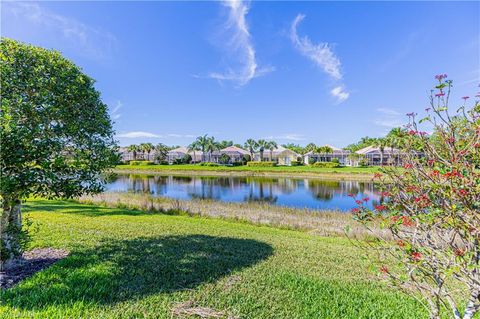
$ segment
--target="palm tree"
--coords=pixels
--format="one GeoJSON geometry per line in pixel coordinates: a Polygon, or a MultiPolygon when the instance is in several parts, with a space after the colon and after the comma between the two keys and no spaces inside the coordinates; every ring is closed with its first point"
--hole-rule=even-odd
{"type": "Polygon", "coordinates": [[[154,159],[160,162],[165,161],[167,154],[170,149],[168,146],[162,143],[158,143],[154,148],[154,159]]]}
{"type": "Polygon", "coordinates": [[[274,141],[269,141],[266,143],[266,147],[270,152],[270,161],[273,161],[273,150],[277,148],[278,148],[278,146],[276,142],[274,141]]]}
{"type": "Polygon", "coordinates": [[[139,146],[134,144],[127,146],[127,150],[132,153],[133,157],[133,160],[136,160],[137,156],[137,152],[139,151],[139,146]]]}
{"type": "Polygon", "coordinates": [[[202,161],[205,161],[205,156],[206,150],[209,140],[209,138],[207,134],[205,134],[205,135],[197,137],[195,142],[197,143],[202,152],[202,161]]]}
{"type": "MultiPolygon", "coordinates": [[[[400,149],[404,148],[404,146],[405,130],[401,128],[397,127],[398,128],[394,128],[387,134],[386,138],[392,149],[400,149]]],[[[400,154],[397,151],[397,162],[398,164],[400,154]]]]}
{"type": "MultiPolygon", "coordinates": [[[[329,154],[333,153],[333,149],[329,146],[327,145],[323,145],[325,146],[316,147],[313,151],[314,153],[321,154],[329,154]]],[[[329,161],[326,158],[325,156],[325,161],[329,161]]]]}
{"type": "Polygon", "coordinates": [[[314,151],[317,147],[314,143],[310,143],[308,144],[307,144],[305,148],[306,152],[314,151]]]}
{"type": "Polygon", "coordinates": [[[260,157],[260,161],[263,161],[263,157],[264,151],[267,147],[268,146],[268,142],[262,139],[261,139],[257,141],[257,144],[259,148],[260,157]]]}
{"type": "Polygon", "coordinates": [[[389,142],[388,143],[388,139],[384,138],[377,138],[375,142],[375,146],[379,148],[380,152],[380,165],[384,166],[383,165],[383,162],[385,147],[387,147],[389,142]]]}
{"type": "Polygon", "coordinates": [[[220,150],[221,149],[226,148],[226,147],[233,146],[233,141],[230,141],[224,140],[219,142],[218,142],[220,150]]]}
{"type": "Polygon", "coordinates": [[[255,153],[258,146],[257,142],[253,139],[247,139],[247,140],[244,145],[245,148],[249,151],[251,158],[250,160],[253,161],[254,159],[254,153],[255,153]]]}
{"type": "Polygon", "coordinates": [[[145,158],[145,153],[147,153],[147,160],[149,160],[149,156],[151,152],[154,148],[153,144],[151,143],[141,143],[139,147],[143,154],[145,158]]]}
{"type": "Polygon", "coordinates": [[[329,154],[333,153],[333,149],[330,146],[326,145],[325,146],[317,147],[315,150],[316,153],[325,154],[329,154]]]}
{"type": "Polygon", "coordinates": [[[212,152],[220,149],[220,146],[218,142],[214,140],[216,139],[213,136],[208,138],[206,146],[206,150],[209,154],[209,161],[211,161],[212,152]]]}
{"type": "Polygon", "coordinates": [[[201,149],[201,147],[198,141],[197,140],[188,145],[188,151],[194,152],[193,153],[193,163],[197,162],[196,161],[196,151],[200,151],[201,149]]]}

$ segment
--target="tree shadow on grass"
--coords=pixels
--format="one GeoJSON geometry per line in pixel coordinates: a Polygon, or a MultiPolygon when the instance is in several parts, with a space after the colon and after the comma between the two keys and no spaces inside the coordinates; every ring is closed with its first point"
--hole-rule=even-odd
{"type": "MultiPolygon", "coordinates": [[[[157,214],[161,212],[150,212],[125,208],[125,209],[105,207],[97,205],[82,204],[74,201],[66,201],[36,200],[32,202],[28,202],[22,206],[22,211],[26,213],[38,211],[47,212],[56,212],[60,213],[81,215],[91,217],[95,217],[117,215],[128,215],[133,216],[157,214]]],[[[162,212],[162,214],[169,214],[168,210],[167,212],[162,212]]]]}
{"type": "Polygon", "coordinates": [[[158,293],[167,293],[194,288],[201,284],[215,281],[233,272],[253,265],[269,257],[273,252],[272,247],[267,244],[253,240],[223,237],[215,237],[203,235],[189,235],[187,236],[172,236],[149,238],[141,238],[125,241],[109,241],[95,249],[72,253],[70,256],[48,269],[41,272],[17,286],[0,293],[0,302],[16,308],[34,310],[39,310],[58,305],[70,305],[78,301],[97,304],[109,304],[158,293]]]}

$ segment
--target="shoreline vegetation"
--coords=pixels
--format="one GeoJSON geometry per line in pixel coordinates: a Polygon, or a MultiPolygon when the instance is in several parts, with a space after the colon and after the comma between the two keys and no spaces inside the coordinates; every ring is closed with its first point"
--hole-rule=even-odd
{"type": "Polygon", "coordinates": [[[206,176],[243,176],[266,177],[312,178],[330,179],[339,180],[352,180],[367,181],[371,180],[376,172],[379,172],[380,167],[347,167],[327,168],[303,166],[283,166],[269,167],[235,166],[205,166],[189,164],[183,165],[117,165],[113,170],[114,173],[122,174],[169,175],[183,175],[206,176]]]}
{"type": "MultiPolygon", "coordinates": [[[[372,235],[358,223],[354,221],[351,213],[332,210],[323,210],[303,209],[272,205],[261,203],[237,203],[203,199],[181,200],[164,197],[155,197],[149,194],[110,192],[91,196],[82,196],[77,201],[83,204],[98,205],[106,207],[145,211],[153,214],[157,213],[169,215],[184,215],[237,221],[255,225],[268,226],[276,228],[302,231],[325,237],[346,237],[348,232],[348,237],[355,239],[364,239],[372,235]]],[[[378,228],[375,233],[385,238],[385,232],[378,228]]]]}

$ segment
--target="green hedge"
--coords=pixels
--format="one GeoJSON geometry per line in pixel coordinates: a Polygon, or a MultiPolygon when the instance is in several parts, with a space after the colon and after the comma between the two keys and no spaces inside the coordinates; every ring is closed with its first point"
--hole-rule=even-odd
{"type": "Polygon", "coordinates": [[[140,160],[136,161],[130,161],[129,165],[154,165],[154,162],[145,160],[140,160]]]}
{"type": "Polygon", "coordinates": [[[273,167],[277,165],[277,163],[272,161],[249,161],[248,163],[247,161],[247,166],[256,167],[273,167]]]}
{"type": "Polygon", "coordinates": [[[340,166],[340,164],[335,162],[316,162],[310,166],[317,167],[332,168],[336,168],[340,166]]]}
{"type": "Polygon", "coordinates": [[[292,161],[290,162],[291,166],[299,166],[303,165],[303,162],[301,161],[292,161]]]}
{"type": "Polygon", "coordinates": [[[216,167],[220,166],[219,164],[212,162],[203,162],[197,165],[201,166],[216,167]]]}

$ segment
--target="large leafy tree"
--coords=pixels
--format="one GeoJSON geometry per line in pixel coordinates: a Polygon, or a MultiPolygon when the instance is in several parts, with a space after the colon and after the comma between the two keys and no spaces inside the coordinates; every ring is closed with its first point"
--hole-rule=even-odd
{"type": "Polygon", "coordinates": [[[102,190],[101,172],[115,164],[118,158],[107,106],[100,100],[100,94],[94,87],[94,80],[82,73],[81,69],[55,51],[51,51],[3,38],[0,42],[1,97],[0,120],[0,196],[2,208],[0,228],[0,268],[8,260],[19,254],[22,248],[22,228],[21,201],[29,196],[58,197],[68,198],[87,193],[96,193],[102,190]]]}

